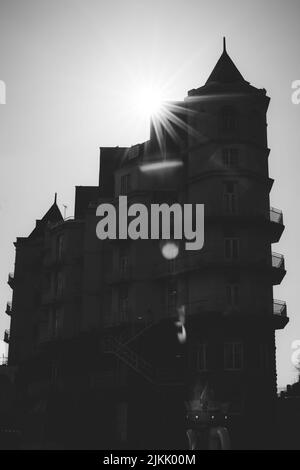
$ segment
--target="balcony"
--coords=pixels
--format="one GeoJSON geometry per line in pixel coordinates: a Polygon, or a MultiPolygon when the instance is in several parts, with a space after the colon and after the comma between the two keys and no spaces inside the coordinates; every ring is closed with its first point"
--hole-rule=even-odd
{"type": "Polygon", "coordinates": [[[278,253],[272,252],[272,267],[279,269],[283,269],[284,271],[285,267],[284,257],[283,255],[278,253]]]}
{"type": "Polygon", "coordinates": [[[271,243],[275,243],[279,241],[281,236],[284,229],[283,218],[283,212],[275,208],[271,207],[270,210],[269,216],[269,220],[271,223],[270,229],[271,243]]]}
{"type": "Polygon", "coordinates": [[[10,272],[12,273],[9,273],[8,277],[8,281],[7,282],[9,286],[13,289],[14,287],[14,273],[10,272]]]}
{"type": "Polygon", "coordinates": [[[225,269],[234,267],[240,269],[258,269],[262,271],[265,270],[268,274],[274,285],[280,284],[286,273],[285,266],[284,255],[273,252],[271,259],[265,257],[255,259],[255,257],[244,253],[240,256],[226,259],[222,254],[219,246],[216,246],[216,250],[208,252],[201,252],[194,254],[189,254],[184,256],[180,256],[173,260],[165,260],[154,267],[153,274],[153,278],[173,277],[181,275],[189,271],[209,269],[225,269]]]}
{"type": "Polygon", "coordinates": [[[283,224],[283,212],[278,209],[271,207],[270,210],[270,221],[276,223],[284,225],[283,224]]]}
{"type": "Polygon", "coordinates": [[[181,256],[171,260],[165,260],[154,267],[153,275],[156,277],[167,277],[180,274],[190,270],[196,269],[202,265],[204,265],[203,260],[203,256],[196,254],[191,255],[181,256]]]}
{"type": "Polygon", "coordinates": [[[0,358],[0,366],[7,366],[8,364],[8,357],[4,357],[4,356],[0,358]]]}
{"type": "Polygon", "coordinates": [[[273,313],[274,315],[278,315],[282,317],[287,317],[287,309],[286,302],[279,300],[275,300],[274,298],[273,303],[273,313]]]}
{"type": "Polygon", "coordinates": [[[285,266],[284,256],[281,254],[273,252],[272,255],[272,270],[273,274],[272,278],[274,286],[275,285],[280,284],[282,280],[286,273],[285,266]]]}
{"type": "Polygon", "coordinates": [[[212,214],[206,213],[205,218],[205,222],[209,221],[214,222],[219,221],[220,217],[224,220],[234,222],[232,221],[238,222],[236,221],[244,222],[248,220],[249,223],[257,224],[264,227],[268,231],[271,243],[275,243],[279,241],[283,231],[284,230],[283,215],[282,211],[271,206],[269,212],[263,211],[250,209],[244,208],[246,209],[240,208],[239,211],[231,213],[225,212],[219,212],[212,214]]]}
{"type": "Polygon", "coordinates": [[[288,322],[289,320],[287,316],[287,307],[285,302],[280,300],[275,300],[274,298],[273,303],[273,317],[275,325],[275,329],[283,329],[288,322]]]}
{"type": "Polygon", "coordinates": [[[5,330],[4,335],[4,342],[9,343],[10,337],[10,330],[5,330]]]}
{"type": "Polygon", "coordinates": [[[12,302],[7,302],[6,307],[5,313],[10,316],[11,316],[12,312],[12,302]]]}

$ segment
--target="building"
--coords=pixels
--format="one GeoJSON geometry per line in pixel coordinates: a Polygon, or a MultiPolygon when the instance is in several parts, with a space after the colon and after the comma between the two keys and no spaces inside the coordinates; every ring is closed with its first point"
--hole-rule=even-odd
{"type": "Polygon", "coordinates": [[[269,176],[266,113],[270,102],[265,89],[257,89],[244,79],[228,55],[224,40],[224,51],[203,87],[191,90],[183,101],[166,104],[164,115],[152,120],[149,141],[127,148],[101,148],[99,185],[89,187],[76,187],[75,218],[64,220],[55,202],[28,237],[16,239],[15,273],[8,280],[13,289],[12,305],[8,305],[7,312],[11,317],[11,328],[5,339],[9,342],[9,365],[18,366],[19,418],[25,441],[40,447],[54,445],[66,448],[186,448],[186,429],[200,429],[204,421],[212,427],[214,420],[226,425],[233,449],[276,448],[275,418],[276,393],[275,330],[283,328],[288,321],[285,301],[273,300],[273,286],[281,282],[286,272],[282,255],[272,252],[272,244],[278,242],[284,229],[282,212],[271,207],[269,195],[274,181],[269,176]],[[129,203],[201,203],[205,204],[205,242],[202,251],[186,251],[180,243],[178,257],[172,260],[162,258],[160,240],[99,240],[96,236],[96,209],[100,203],[108,202],[117,205],[119,195],[127,195],[129,203]],[[182,345],[178,340],[178,307],[185,305],[185,326],[187,341],[182,345]],[[145,171],[145,167],[156,163],[158,168],[163,161],[160,171],[145,171]]]}
{"type": "Polygon", "coordinates": [[[300,443],[298,431],[300,416],[300,381],[298,376],[298,381],[291,385],[287,385],[286,390],[282,390],[278,399],[277,408],[278,406],[277,414],[278,416],[279,432],[280,449],[285,450],[300,450],[300,443]]]}

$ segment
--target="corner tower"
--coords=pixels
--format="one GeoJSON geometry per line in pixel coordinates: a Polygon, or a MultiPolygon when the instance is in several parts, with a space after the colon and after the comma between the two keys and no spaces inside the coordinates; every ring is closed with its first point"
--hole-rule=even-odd
{"type": "Polygon", "coordinates": [[[188,110],[188,127],[195,131],[188,134],[186,170],[186,187],[188,203],[205,203],[205,244],[203,249],[190,260],[189,265],[195,267],[186,280],[187,304],[191,306],[189,310],[190,352],[191,376],[199,389],[209,387],[220,402],[229,407],[229,423],[235,448],[268,448],[276,445],[273,434],[275,410],[276,388],[275,330],[283,328],[288,321],[285,302],[273,299],[273,285],[279,284],[285,275],[284,257],[272,251],[272,243],[278,242],[284,228],[282,212],[271,207],[269,195],[274,181],[269,176],[266,114],[270,100],[265,89],[257,89],[244,79],[227,52],[225,40],[222,54],[204,86],[189,91],[184,103],[188,110]]]}

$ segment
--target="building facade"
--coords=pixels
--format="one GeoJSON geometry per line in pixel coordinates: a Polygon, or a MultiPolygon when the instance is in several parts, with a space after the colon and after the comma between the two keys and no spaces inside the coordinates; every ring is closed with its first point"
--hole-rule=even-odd
{"type": "Polygon", "coordinates": [[[25,440],[42,447],[51,442],[64,448],[186,448],[189,432],[193,434],[197,448],[216,447],[221,443],[210,443],[205,432],[217,425],[227,428],[232,449],[276,448],[276,375],[275,330],[283,328],[288,321],[285,302],[273,299],[273,286],[281,282],[285,274],[284,257],[272,251],[272,244],[278,242],[284,229],[282,212],[270,207],[270,193],[273,182],[269,175],[266,113],[270,102],[265,90],[253,87],[242,76],[228,55],[225,45],[223,53],[204,86],[191,90],[182,102],[167,103],[161,113],[152,120],[149,141],[127,148],[100,148],[99,185],[89,187],[76,187],[75,218],[64,220],[55,202],[28,237],[17,239],[15,270],[8,280],[13,289],[12,304],[8,304],[7,312],[11,317],[11,330],[5,334],[9,345],[9,365],[18,367],[19,420],[25,440]],[[117,207],[119,195],[127,195],[128,204],[141,203],[150,208],[151,204],[205,204],[205,238],[203,250],[186,251],[183,243],[178,242],[179,255],[171,260],[163,258],[160,240],[99,240],[96,235],[96,210],[100,203],[111,203],[117,207]],[[179,314],[183,306],[185,312],[184,327],[179,314]],[[186,341],[177,341],[184,331],[186,341]]]}

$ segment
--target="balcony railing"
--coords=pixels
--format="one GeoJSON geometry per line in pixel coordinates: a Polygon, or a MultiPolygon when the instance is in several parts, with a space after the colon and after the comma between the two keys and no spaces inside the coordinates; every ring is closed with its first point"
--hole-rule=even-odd
{"type": "Polygon", "coordinates": [[[284,256],[281,254],[273,252],[272,255],[272,267],[279,269],[285,270],[285,265],[284,256]]]}
{"type": "Polygon", "coordinates": [[[12,313],[12,302],[7,302],[6,307],[5,313],[8,315],[11,315],[12,313]]]}
{"type": "Polygon", "coordinates": [[[273,311],[274,315],[277,315],[285,317],[287,316],[287,309],[286,302],[279,300],[275,300],[274,298],[273,305],[273,311]]]}
{"type": "Polygon", "coordinates": [[[14,273],[10,272],[12,273],[9,273],[8,277],[8,281],[7,281],[10,287],[13,288],[14,286],[14,273]]]}
{"type": "Polygon", "coordinates": [[[168,261],[166,260],[154,266],[153,275],[156,276],[170,276],[175,275],[196,269],[212,267],[216,267],[219,265],[226,265],[231,264],[237,266],[240,264],[242,266],[254,266],[259,263],[260,266],[262,264],[269,268],[271,263],[272,268],[278,269],[277,274],[283,276],[285,273],[285,263],[284,256],[281,254],[273,252],[271,260],[269,261],[264,258],[263,260],[259,260],[252,257],[242,257],[226,259],[225,257],[216,250],[216,253],[200,253],[179,257],[173,260],[168,261]]]}
{"type": "Polygon", "coordinates": [[[7,366],[8,364],[8,358],[3,356],[0,358],[0,366],[7,366]]]}
{"type": "Polygon", "coordinates": [[[280,224],[283,224],[283,215],[282,211],[279,210],[275,208],[271,207],[270,210],[270,221],[273,222],[280,224]]]}
{"type": "Polygon", "coordinates": [[[10,337],[10,330],[5,330],[4,335],[4,342],[9,343],[10,337]]]}

